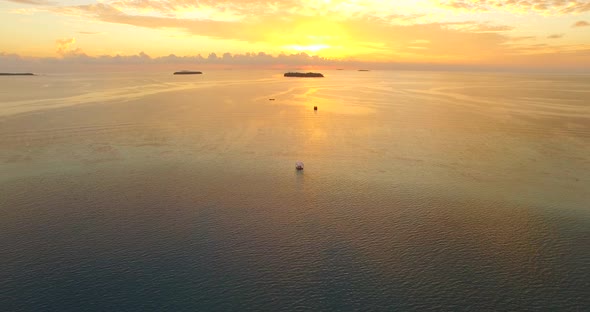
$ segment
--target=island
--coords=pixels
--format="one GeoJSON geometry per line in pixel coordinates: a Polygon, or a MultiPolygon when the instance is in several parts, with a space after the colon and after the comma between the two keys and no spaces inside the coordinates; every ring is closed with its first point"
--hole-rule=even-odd
{"type": "Polygon", "coordinates": [[[289,72],[284,74],[284,77],[324,77],[323,74],[319,73],[308,72],[308,73],[293,72],[289,72]]]}
{"type": "Polygon", "coordinates": [[[183,70],[184,71],[179,71],[172,73],[175,75],[190,75],[201,74],[203,73],[199,71],[195,71],[183,70]]]}
{"type": "Polygon", "coordinates": [[[36,74],[30,73],[0,73],[0,76],[33,76],[36,74]]]}

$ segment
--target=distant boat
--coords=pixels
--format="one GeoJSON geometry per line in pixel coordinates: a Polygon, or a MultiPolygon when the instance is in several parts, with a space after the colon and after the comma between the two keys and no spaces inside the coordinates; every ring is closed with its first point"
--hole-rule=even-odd
{"type": "Polygon", "coordinates": [[[369,71],[371,70],[363,69],[359,69],[358,71],[366,72],[364,71],[369,71]]]}
{"type": "Polygon", "coordinates": [[[298,170],[302,170],[304,169],[304,165],[302,161],[297,161],[296,164],[296,169],[298,170]]]}
{"type": "Polygon", "coordinates": [[[319,73],[308,72],[308,73],[293,72],[289,72],[284,74],[284,77],[324,77],[323,74],[319,73]]]}
{"type": "Polygon", "coordinates": [[[202,74],[202,72],[198,71],[194,71],[182,70],[184,71],[179,71],[172,73],[175,75],[189,75],[202,74]]]}

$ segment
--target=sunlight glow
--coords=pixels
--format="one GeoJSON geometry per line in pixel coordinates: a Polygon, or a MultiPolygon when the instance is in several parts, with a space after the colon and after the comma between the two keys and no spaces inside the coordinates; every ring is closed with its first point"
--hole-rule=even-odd
{"type": "Polygon", "coordinates": [[[317,52],[319,51],[330,47],[329,45],[321,44],[317,44],[315,45],[311,45],[305,46],[297,45],[285,46],[286,49],[290,49],[295,50],[301,52],[317,52]]]}
{"type": "Polygon", "coordinates": [[[539,1],[409,0],[286,0],[282,1],[266,0],[141,1],[129,0],[69,1],[65,2],[12,0],[0,2],[0,17],[6,25],[20,25],[3,34],[0,56],[14,54],[26,57],[55,57],[60,58],[114,56],[118,53],[133,56],[143,52],[152,57],[208,55],[212,53],[264,53],[276,56],[282,53],[304,53],[328,59],[394,63],[461,64],[544,66],[548,64],[578,68],[580,64],[590,68],[590,7],[584,1],[552,1],[553,5],[538,5],[539,1]],[[56,42],[75,39],[75,43],[65,46],[56,42]]]}

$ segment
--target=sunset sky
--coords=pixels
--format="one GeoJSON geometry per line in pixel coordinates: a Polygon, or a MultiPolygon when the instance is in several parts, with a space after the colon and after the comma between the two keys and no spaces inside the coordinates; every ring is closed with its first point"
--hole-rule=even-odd
{"type": "Polygon", "coordinates": [[[253,62],[269,59],[280,63],[278,56],[305,53],[316,58],[316,62],[366,62],[382,64],[434,64],[490,67],[590,69],[590,0],[405,0],[391,1],[369,0],[232,0],[176,1],[106,0],[94,1],[0,0],[0,56],[5,64],[11,60],[53,60],[86,59],[90,62],[99,59],[109,61],[120,55],[130,59],[152,61],[172,54],[176,57],[202,56],[205,62],[213,60],[223,63],[223,53],[228,63],[235,56],[253,53],[248,59],[253,62]]]}

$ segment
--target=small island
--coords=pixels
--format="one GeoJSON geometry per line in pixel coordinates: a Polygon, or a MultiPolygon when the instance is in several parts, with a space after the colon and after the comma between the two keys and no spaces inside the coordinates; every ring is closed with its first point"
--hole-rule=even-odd
{"type": "Polygon", "coordinates": [[[179,71],[172,73],[175,75],[190,75],[201,74],[203,73],[199,71],[195,71],[183,70],[184,71],[179,71]]]}
{"type": "Polygon", "coordinates": [[[35,76],[35,74],[31,73],[0,73],[0,76],[35,76]]]}
{"type": "Polygon", "coordinates": [[[319,73],[308,72],[308,73],[293,72],[289,72],[284,74],[284,77],[324,77],[323,74],[319,73]]]}

